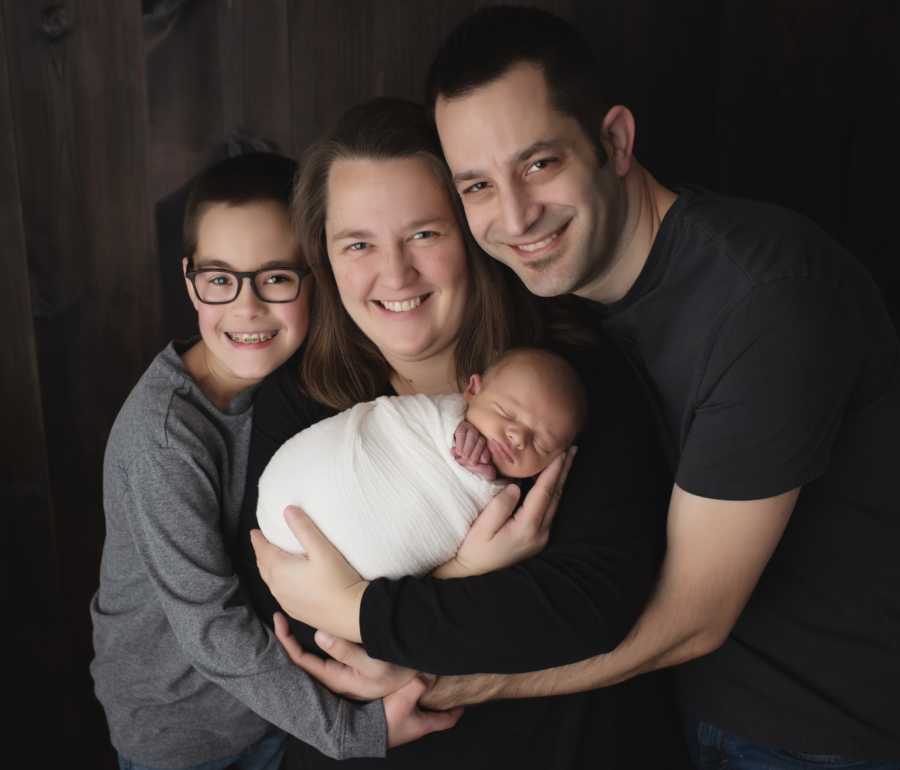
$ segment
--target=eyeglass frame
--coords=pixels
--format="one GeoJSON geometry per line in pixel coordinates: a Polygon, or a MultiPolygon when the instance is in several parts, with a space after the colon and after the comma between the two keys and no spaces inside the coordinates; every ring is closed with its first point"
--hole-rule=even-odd
{"type": "Polygon", "coordinates": [[[254,271],[236,271],[226,268],[210,267],[185,270],[185,277],[191,281],[197,299],[204,304],[217,305],[229,304],[237,300],[243,286],[243,279],[247,278],[256,297],[262,302],[273,304],[285,304],[296,301],[301,293],[303,280],[312,273],[309,267],[298,268],[294,267],[269,267],[254,271]],[[289,300],[270,300],[262,297],[254,279],[258,274],[271,271],[282,271],[295,273],[299,278],[296,296],[289,300]],[[195,279],[198,274],[210,272],[226,273],[237,278],[238,288],[234,296],[229,300],[217,301],[203,300],[196,285],[195,279]]]}

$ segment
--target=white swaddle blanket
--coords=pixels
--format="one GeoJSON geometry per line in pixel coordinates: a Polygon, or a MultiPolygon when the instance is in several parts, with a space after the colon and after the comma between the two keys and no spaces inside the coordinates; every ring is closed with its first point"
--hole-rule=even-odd
{"type": "Polygon", "coordinates": [[[284,520],[283,511],[288,504],[300,506],[364,579],[425,574],[453,557],[473,520],[504,484],[486,480],[460,466],[451,454],[454,432],[466,413],[462,395],[428,396],[390,396],[359,404],[298,433],[282,445],[269,462],[260,478],[257,515],[261,530],[271,542],[288,551],[303,552],[284,520]]]}

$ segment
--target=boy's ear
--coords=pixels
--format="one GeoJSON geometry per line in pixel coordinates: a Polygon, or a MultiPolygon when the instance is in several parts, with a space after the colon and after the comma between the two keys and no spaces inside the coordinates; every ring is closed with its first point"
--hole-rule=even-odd
{"type": "Polygon", "coordinates": [[[198,302],[195,295],[194,288],[191,282],[187,277],[186,274],[189,262],[187,257],[182,257],[182,271],[188,296],[195,310],[197,310],[198,302]]]}
{"type": "Polygon", "coordinates": [[[465,400],[468,401],[479,393],[482,388],[482,380],[480,374],[472,374],[463,393],[465,400]]]}

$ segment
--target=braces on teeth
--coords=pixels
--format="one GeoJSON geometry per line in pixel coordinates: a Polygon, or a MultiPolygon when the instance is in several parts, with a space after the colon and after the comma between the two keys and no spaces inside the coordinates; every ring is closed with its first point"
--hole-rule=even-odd
{"type": "Polygon", "coordinates": [[[275,336],[275,333],[258,333],[250,334],[226,333],[228,337],[234,341],[246,344],[250,344],[268,341],[275,336]]]}

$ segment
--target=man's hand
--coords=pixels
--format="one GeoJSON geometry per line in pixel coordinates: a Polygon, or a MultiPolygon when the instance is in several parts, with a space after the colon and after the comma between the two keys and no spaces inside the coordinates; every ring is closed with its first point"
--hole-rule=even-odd
{"type": "Polygon", "coordinates": [[[371,700],[383,697],[400,689],[410,682],[417,675],[414,670],[371,658],[360,645],[333,637],[321,631],[316,631],[315,642],[333,658],[324,660],[313,653],[304,651],[291,632],[286,617],[280,613],[275,613],[274,618],[275,635],[293,662],[335,693],[363,700],[371,700]]]}
{"type": "Polygon", "coordinates": [[[496,479],[497,472],[487,447],[487,442],[481,433],[467,421],[463,420],[457,428],[454,434],[454,445],[451,450],[453,455],[459,464],[489,481],[496,479]]]}
{"type": "Polygon", "coordinates": [[[261,576],[280,605],[292,617],[344,639],[360,642],[359,613],[363,593],[368,585],[319,530],[311,519],[300,508],[288,507],[284,513],[287,524],[306,552],[298,555],[288,553],[270,543],[259,530],[252,530],[250,534],[261,576]]]}
{"type": "Polygon", "coordinates": [[[428,688],[428,683],[419,677],[415,677],[399,691],[385,697],[383,701],[388,730],[388,747],[392,748],[415,740],[429,733],[449,729],[455,725],[463,713],[463,708],[455,708],[448,711],[428,711],[418,708],[418,701],[428,688]]]}
{"type": "Polygon", "coordinates": [[[482,674],[459,676],[440,676],[436,678],[432,685],[420,699],[420,705],[435,710],[446,710],[454,707],[480,703],[495,698],[501,687],[508,689],[512,675],[482,674]]]}
{"type": "Polygon", "coordinates": [[[539,475],[520,508],[515,510],[521,493],[516,485],[510,484],[491,501],[475,520],[454,558],[434,571],[433,576],[440,578],[452,578],[482,574],[512,565],[538,553],[545,547],[563,488],[577,450],[572,446],[567,452],[559,456],[539,475]]]}

